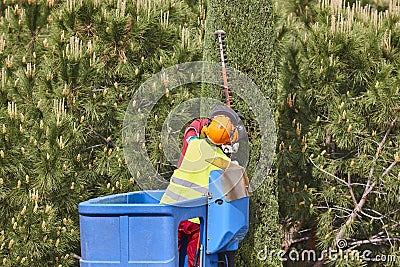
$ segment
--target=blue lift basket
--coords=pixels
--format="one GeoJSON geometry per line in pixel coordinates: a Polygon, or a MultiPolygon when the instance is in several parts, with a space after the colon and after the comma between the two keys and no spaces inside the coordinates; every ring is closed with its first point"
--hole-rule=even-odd
{"type": "Polygon", "coordinates": [[[223,192],[222,171],[212,171],[210,177],[209,196],[172,204],[158,204],[164,192],[160,190],[139,191],[130,193],[113,195],[92,199],[79,204],[81,248],[80,267],[109,267],[113,266],[140,267],[183,267],[187,266],[185,255],[178,253],[178,226],[181,221],[196,217],[200,218],[200,237],[201,241],[200,266],[205,267],[218,267],[218,253],[237,250],[239,242],[244,238],[248,230],[249,208],[249,195],[230,200],[223,192]]]}

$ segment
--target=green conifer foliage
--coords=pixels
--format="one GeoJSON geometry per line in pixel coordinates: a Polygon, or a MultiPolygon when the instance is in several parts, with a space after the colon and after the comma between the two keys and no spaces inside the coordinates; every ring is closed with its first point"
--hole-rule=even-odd
{"type": "MultiPolygon", "coordinates": [[[[202,40],[205,15],[203,2],[180,1],[70,0],[66,1],[40,0],[18,1],[5,0],[0,2],[0,65],[1,75],[0,98],[0,222],[0,266],[76,266],[79,253],[78,203],[87,199],[106,194],[126,192],[138,189],[126,166],[122,150],[121,129],[126,108],[133,94],[142,82],[161,69],[178,63],[201,59],[202,40]]],[[[178,104],[192,95],[192,89],[188,87],[172,92],[157,105],[148,132],[150,144],[156,144],[157,149],[151,149],[153,162],[163,162],[162,153],[159,149],[157,140],[164,119],[173,105],[178,104]]]]}
{"type": "Polygon", "coordinates": [[[399,262],[399,195],[400,191],[399,142],[399,105],[400,101],[398,67],[399,63],[400,1],[372,1],[370,6],[365,1],[319,1],[297,2],[291,10],[283,7],[295,1],[282,1],[282,17],[278,30],[279,50],[281,58],[279,91],[281,105],[279,113],[279,152],[280,210],[289,234],[291,229],[293,236],[285,240],[288,248],[299,247],[297,242],[303,238],[312,241],[299,246],[303,248],[316,242],[319,249],[343,249],[342,255],[348,255],[349,250],[372,251],[371,257],[378,255],[397,255],[397,262],[373,262],[356,257],[346,256],[334,258],[325,257],[324,261],[336,266],[383,266],[397,266],[399,262]],[[309,228],[313,231],[300,231],[309,228]]]}
{"type": "MultiPolygon", "coordinates": [[[[270,105],[274,108],[276,95],[275,78],[276,74],[274,64],[273,37],[272,1],[209,1],[207,8],[207,27],[205,35],[205,44],[204,57],[206,61],[220,62],[214,31],[221,29],[226,32],[226,53],[228,66],[233,67],[246,75],[257,85],[268,100],[270,105]]],[[[249,232],[236,254],[237,266],[280,266],[281,262],[276,258],[269,258],[268,251],[280,250],[280,230],[278,226],[278,208],[275,176],[273,172],[269,174],[265,171],[265,180],[250,199],[250,219],[249,232]]],[[[260,154],[260,135],[258,125],[251,110],[243,100],[234,95],[234,108],[240,111],[244,116],[244,121],[250,141],[250,160],[246,170],[250,177],[254,171],[260,154]]],[[[204,87],[205,95],[215,96],[221,89],[214,87],[204,87]]]]}

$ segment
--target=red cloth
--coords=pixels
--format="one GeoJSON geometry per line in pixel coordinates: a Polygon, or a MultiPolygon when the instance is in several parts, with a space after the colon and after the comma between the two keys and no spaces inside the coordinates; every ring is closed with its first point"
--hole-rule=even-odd
{"type": "MultiPolygon", "coordinates": [[[[181,243],[181,238],[186,234],[188,243],[187,245],[188,265],[190,267],[192,267],[194,263],[194,259],[197,247],[198,240],[200,233],[200,227],[198,224],[185,220],[187,221],[183,221],[179,224],[178,231],[178,238],[179,250],[181,243]]],[[[203,127],[208,124],[209,120],[207,119],[196,119],[191,122],[189,126],[186,127],[183,140],[182,151],[178,163],[177,167],[179,168],[185,155],[188,146],[188,142],[191,137],[200,137],[201,131],[203,127]]]]}
{"type": "Polygon", "coordinates": [[[188,256],[188,266],[191,267],[194,265],[194,260],[196,252],[197,246],[198,241],[200,233],[200,225],[186,220],[187,221],[183,221],[179,224],[178,231],[178,240],[179,248],[180,250],[181,243],[181,239],[184,234],[187,236],[187,250],[186,252],[188,256]]]}
{"type": "Polygon", "coordinates": [[[177,167],[179,168],[186,152],[188,146],[188,142],[190,138],[194,136],[196,137],[200,137],[201,131],[203,127],[204,126],[208,124],[209,120],[209,119],[205,118],[207,119],[194,119],[190,125],[186,127],[183,140],[183,144],[181,154],[178,163],[177,167]]]}
{"type": "MultiPolygon", "coordinates": [[[[200,225],[186,220],[187,221],[183,221],[179,224],[178,231],[178,238],[179,250],[180,248],[181,239],[185,234],[187,237],[188,242],[187,246],[188,264],[189,267],[192,267],[194,263],[194,259],[197,247],[198,240],[200,233],[200,225]]],[[[207,119],[194,119],[190,125],[186,127],[183,140],[182,150],[179,161],[177,167],[179,168],[184,157],[188,146],[188,142],[191,137],[200,137],[201,131],[203,127],[208,124],[209,120],[207,119]]]]}

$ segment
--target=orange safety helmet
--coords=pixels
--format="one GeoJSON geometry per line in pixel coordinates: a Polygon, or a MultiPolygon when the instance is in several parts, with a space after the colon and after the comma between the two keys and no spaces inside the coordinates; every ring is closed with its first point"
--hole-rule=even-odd
{"type": "Polygon", "coordinates": [[[203,127],[201,133],[207,137],[211,142],[217,145],[223,145],[233,143],[238,141],[239,135],[238,131],[234,125],[228,117],[224,115],[215,115],[211,120],[209,124],[203,127]]]}

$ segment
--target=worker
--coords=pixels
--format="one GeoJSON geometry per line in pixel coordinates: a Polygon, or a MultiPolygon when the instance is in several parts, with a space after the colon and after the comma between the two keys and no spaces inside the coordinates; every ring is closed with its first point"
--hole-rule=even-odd
{"type": "Polygon", "coordinates": [[[224,105],[220,105],[213,108],[210,114],[210,118],[198,118],[193,120],[189,126],[185,129],[182,148],[181,154],[176,168],[179,168],[186,152],[189,141],[192,138],[198,138],[203,135],[203,138],[205,133],[201,134],[202,129],[205,130],[204,126],[207,126],[213,118],[219,115],[222,115],[230,119],[236,130],[239,136],[233,138],[230,143],[221,145],[222,150],[223,149],[224,153],[229,155],[232,152],[237,152],[238,148],[238,138],[239,137],[240,140],[245,133],[244,127],[241,121],[243,118],[241,114],[224,105]]]}
{"type": "MultiPolygon", "coordinates": [[[[237,113],[227,106],[218,106],[213,109],[209,118],[203,119],[196,119],[187,127],[185,131],[181,156],[179,160],[178,165],[171,178],[168,186],[160,202],[162,204],[169,204],[196,198],[203,196],[207,196],[210,172],[214,170],[221,170],[205,160],[218,157],[231,161],[221,148],[231,146],[236,143],[242,134],[243,128],[241,124],[239,125],[240,119],[237,113]]],[[[194,266],[196,251],[198,247],[200,235],[200,222],[198,218],[193,218],[180,223],[178,229],[178,236],[179,250],[181,246],[181,240],[185,235],[187,238],[187,243],[188,267],[194,266]]]]}

